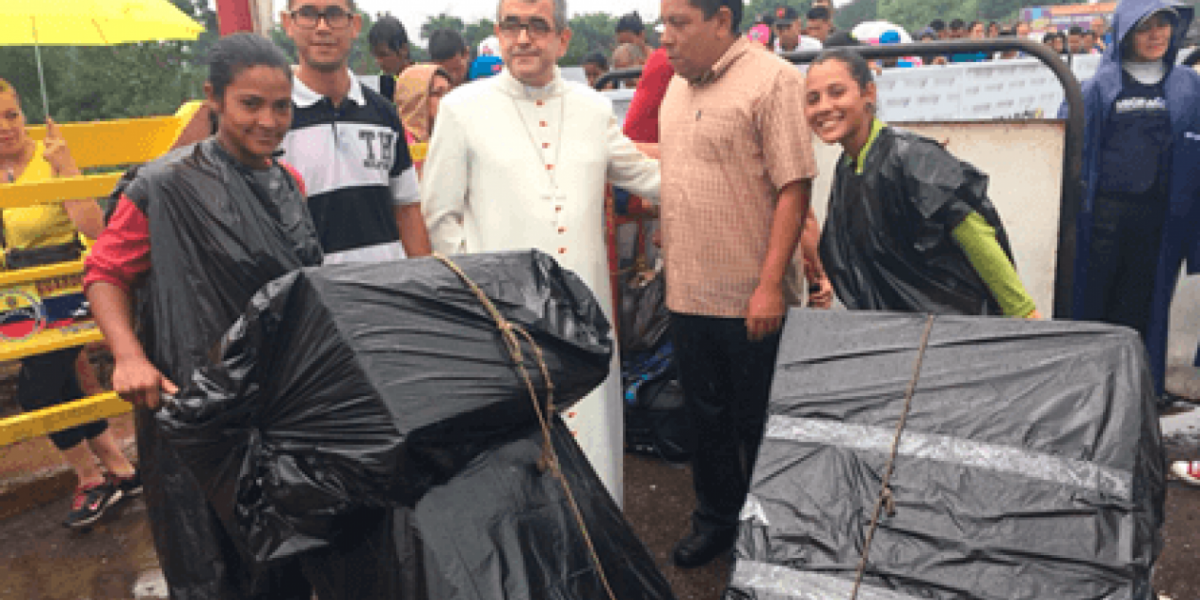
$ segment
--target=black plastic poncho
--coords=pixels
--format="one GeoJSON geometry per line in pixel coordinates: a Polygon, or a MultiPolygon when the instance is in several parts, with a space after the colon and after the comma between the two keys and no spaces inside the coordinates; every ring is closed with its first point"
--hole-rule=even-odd
{"type": "Polygon", "coordinates": [[[933,140],[902,130],[883,127],[868,152],[861,175],[844,157],[838,163],[820,246],[821,259],[840,300],[850,309],[904,311],[937,314],[1000,315],[1003,311],[950,233],[972,212],[977,212],[996,230],[998,242],[1012,256],[999,215],[986,196],[988,177],[968,163],[958,160],[933,140]]]}
{"type": "MultiPolygon", "coordinates": [[[[206,363],[208,353],[245,308],[252,295],[266,282],[303,266],[319,264],[323,257],[303,198],[290,176],[278,171],[272,190],[263,189],[252,174],[211,139],[177,150],[132,172],[116,188],[139,208],[149,222],[152,266],[144,281],[135,290],[134,299],[139,338],[150,361],[167,377],[178,384],[189,379],[194,368],[206,363]]],[[[231,544],[194,477],[161,433],[150,411],[137,410],[137,442],[151,526],[161,566],[176,599],[238,598],[247,593],[254,577],[231,544]]]]}

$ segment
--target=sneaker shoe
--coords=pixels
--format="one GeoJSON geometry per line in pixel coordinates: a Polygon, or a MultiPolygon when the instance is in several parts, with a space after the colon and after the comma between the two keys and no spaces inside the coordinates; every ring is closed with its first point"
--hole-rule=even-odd
{"type": "Polygon", "coordinates": [[[69,528],[80,528],[89,526],[99,520],[107,510],[122,498],[122,492],[109,479],[101,483],[77,489],[71,509],[63,525],[69,528]]]}
{"type": "Polygon", "coordinates": [[[1170,466],[1169,471],[1172,476],[1193,486],[1200,486],[1200,461],[1175,461],[1170,466]]]}
{"type": "Polygon", "coordinates": [[[127,477],[122,477],[111,475],[110,478],[117,488],[122,494],[122,499],[136,497],[142,494],[142,480],[140,476],[140,471],[135,470],[133,474],[127,477]]]}

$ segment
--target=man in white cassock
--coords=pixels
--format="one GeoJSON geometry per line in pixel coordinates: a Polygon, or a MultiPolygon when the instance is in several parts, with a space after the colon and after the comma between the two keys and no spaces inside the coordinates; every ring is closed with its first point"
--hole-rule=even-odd
{"type": "MultiPolygon", "coordinates": [[[[434,250],[447,254],[488,252],[535,248],[550,254],[587,283],[612,321],[613,309],[604,231],[604,196],[606,180],[642,197],[658,200],[660,179],[658,162],[645,156],[622,133],[608,100],[585,86],[563,80],[555,63],[566,51],[572,33],[567,27],[565,0],[501,0],[496,27],[505,69],[497,76],[458,88],[442,100],[421,181],[422,206],[434,250]]],[[[604,384],[564,415],[570,428],[615,501],[621,503],[623,439],[619,362],[614,356],[612,372],[604,384]]]]}

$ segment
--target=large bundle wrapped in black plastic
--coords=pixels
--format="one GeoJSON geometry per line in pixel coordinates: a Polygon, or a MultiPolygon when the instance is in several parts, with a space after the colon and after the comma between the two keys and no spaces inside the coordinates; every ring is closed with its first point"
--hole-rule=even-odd
{"type": "Polygon", "coordinates": [[[673,600],[670,586],[654,564],[654,560],[630,528],[564,424],[557,422],[551,431],[555,452],[570,491],[570,499],[557,475],[540,467],[544,433],[534,428],[484,452],[448,481],[435,486],[420,500],[409,520],[412,532],[401,539],[414,540],[421,558],[411,563],[421,565],[425,599],[438,600],[673,600]],[[591,552],[603,567],[603,580],[591,552]],[[592,548],[583,536],[585,526],[592,548]],[[579,508],[578,517],[571,503],[579,508]]]}
{"type": "MultiPolygon", "coordinates": [[[[1161,437],[1143,345],[1134,331],[1098,324],[939,316],[934,322],[891,480],[895,514],[882,513],[859,599],[1016,600],[1151,599],[1150,570],[1160,550],[1165,486],[1161,437]]],[[[858,312],[793,311],[789,316],[776,369],[766,435],[756,462],[751,493],[744,508],[729,599],[849,598],[925,325],[923,315],[858,312]]]]}
{"type": "MultiPolygon", "coordinates": [[[[327,544],[345,525],[344,517],[359,508],[414,504],[431,485],[447,479],[478,452],[537,422],[536,408],[492,317],[459,276],[439,260],[428,258],[385,263],[305,268],[266,284],[226,335],[212,365],[199,370],[159,418],[160,426],[196,477],[227,528],[246,553],[263,563],[327,544]]],[[[489,297],[504,318],[533,336],[554,385],[554,409],[566,409],[602,382],[608,373],[612,350],[610,329],[597,301],[583,282],[541,252],[525,252],[455,257],[463,272],[489,297]]],[[[540,399],[545,399],[547,388],[534,349],[522,341],[522,358],[540,399]]]]}

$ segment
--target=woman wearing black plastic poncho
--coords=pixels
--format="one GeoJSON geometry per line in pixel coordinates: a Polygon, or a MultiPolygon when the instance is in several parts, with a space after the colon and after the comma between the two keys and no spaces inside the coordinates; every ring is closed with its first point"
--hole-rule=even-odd
{"type": "Polygon", "coordinates": [[[839,143],[845,150],[838,163],[820,247],[821,257],[839,299],[850,309],[909,311],[937,314],[994,315],[1040,318],[1035,305],[1015,272],[1000,217],[986,196],[987,177],[972,166],[955,158],[932,140],[892,128],[875,118],[876,89],[868,64],[853,50],[835,49],[823,53],[812,65],[806,77],[805,112],[812,130],[826,143],[839,143]]]}
{"type": "MultiPolygon", "coordinates": [[[[194,369],[207,363],[207,353],[241,314],[253,294],[266,283],[293,270],[322,263],[322,255],[297,173],[272,157],[292,122],[292,74],[288,59],[267,39],[250,34],[233,34],[214,43],[205,90],[209,107],[219,118],[215,136],[174,151],[128,175],[117,188],[118,201],[87,262],[86,291],[98,323],[112,347],[115,360],[113,389],[136,406],[137,439],[151,524],[160,563],[174,599],[310,599],[315,588],[320,598],[393,597],[392,591],[381,592],[396,574],[372,567],[386,563],[390,537],[387,513],[359,523],[383,539],[368,549],[359,544],[355,552],[313,541],[296,550],[300,556],[263,566],[251,564],[231,533],[237,531],[239,515],[216,511],[205,494],[230,494],[230,490],[203,489],[175,447],[168,443],[153,417],[163,395],[187,384],[194,369]]],[[[237,470],[238,464],[207,466],[237,470]]]]}

